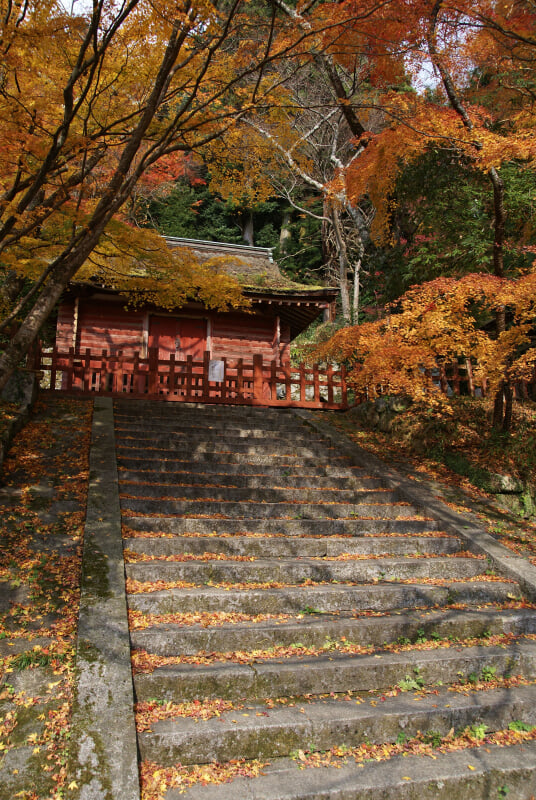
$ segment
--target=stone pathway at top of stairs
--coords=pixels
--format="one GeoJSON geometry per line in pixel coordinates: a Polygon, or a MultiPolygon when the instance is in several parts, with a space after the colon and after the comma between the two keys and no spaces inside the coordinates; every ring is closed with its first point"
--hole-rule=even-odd
{"type": "Polygon", "coordinates": [[[501,732],[514,722],[536,727],[536,614],[515,579],[495,575],[486,556],[455,531],[444,528],[431,508],[413,505],[375,470],[356,466],[337,446],[287,410],[116,402],[115,422],[135,685],[138,708],[140,755],[148,770],[167,769],[166,799],[219,800],[226,798],[272,800],[387,798],[527,798],[536,793],[536,742],[499,747],[488,741],[483,749],[436,754],[437,768],[430,770],[425,758],[393,756],[389,761],[358,763],[352,757],[320,769],[307,765],[310,754],[409,741],[430,731],[437,740],[462,729],[501,732]],[[205,775],[215,761],[221,775],[239,774],[234,782],[212,785],[205,775]],[[265,763],[258,777],[244,777],[240,759],[265,763]],[[185,769],[204,777],[189,789],[185,769]]]}

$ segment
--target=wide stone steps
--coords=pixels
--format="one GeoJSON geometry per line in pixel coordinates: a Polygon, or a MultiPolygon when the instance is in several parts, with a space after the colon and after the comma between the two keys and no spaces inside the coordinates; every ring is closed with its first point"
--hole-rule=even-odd
{"type": "Polygon", "coordinates": [[[250,518],[254,519],[271,518],[281,519],[294,518],[319,519],[371,518],[394,519],[402,517],[413,517],[416,513],[416,509],[402,502],[391,503],[387,502],[333,503],[327,498],[325,503],[291,502],[250,502],[178,500],[144,498],[140,499],[122,495],[122,509],[140,513],[186,516],[222,516],[232,518],[250,518]]]}
{"type": "Polygon", "coordinates": [[[534,702],[534,690],[531,686],[512,689],[498,689],[465,694],[441,690],[436,693],[415,696],[408,693],[386,698],[378,709],[378,700],[319,700],[315,702],[298,702],[292,706],[267,709],[263,704],[226,712],[215,718],[200,722],[189,718],[158,721],[151,726],[151,731],[139,734],[139,745],[142,758],[165,765],[222,762],[238,759],[270,758],[287,755],[306,746],[308,750],[321,751],[336,746],[353,747],[366,741],[374,743],[395,742],[402,730],[407,737],[415,736],[420,731],[434,731],[445,736],[452,728],[461,729],[476,723],[492,730],[505,728],[513,719],[536,725],[536,708],[534,702]]]}
{"type": "Polygon", "coordinates": [[[399,493],[378,487],[371,489],[358,488],[338,489],[316,489],[303,487],[297,492],[295,488],[286,488],[282,487],[272,488],[261,487],[257,488],[207,487],[191,487],[180,485],[166,485],[120,480],[120,489],[122,496],[130,498],[157,499],[205,500],[211,502],[218,500],[228,503],[258,502],[282,504],[289,501],[304,503],[326,502],[341,503],[355,503],[392,504],[401,501],[399,493]]]}
{"type": "MultiPolygon", "coordinates": [[[[308,450],[313,446],[318,447],[324,446],[329,448],[330,444],[325,438],[306,432],[299,428],[277,429],[270,431],[260,428],[234,428],[223,425],[219,427],[204,428],[202,438],[204,444],[230,444],[237,447],[253,442],[258,448],[285,447],[291,438],[292,443],[308,450]]],[[[190,425],[179,427],[175,425],[170,431],[169,426],[149,424],[141,425],[135,426],[121,426],[117,428],[117,435],[121,438],[122,442],[127,443],[132,440],[165,445],[172,443],[182,444],[189,449],[196,446],[191,437],[198,430],[203,430],[190,425]]]]}
{"type": "Polygon", "coordinates": [[[126,425],[143,427],[157,425],[167,428],[179,429],[185,427],[197,428],[203,431],[209,430],[215,427],[225,428],[258,428],[268,431],[278,431],[288,428],[292,430],[303,430],[304,426],[296,417],[293,412],[282,409],[274,410],[242,407],[226,406],[221,408],[217,406],[206,406],[202,408],[201,413],[199,404],[189,409],[186,403],[176,408],[169,406],[152,408],[148,416],[146,405],[137,414],[135,409],[128,409],[125,413],[117,404],[115,414],[115,419],[118,430],[126,425]]]}
{"type": "Polygon", "coordinates": [[[133,553],[146,554],[158,557],[183,554],[201,555],[208,553],[231,556],[236,555],[260,558],[264,557],[281,558],[334,557],[345,554],[406,556],[412,554],[428,554],[435,555],[453,553],[460,551],[460,540],[454,537],[440,536],[422,536],[400,537],[389,536],[346,537],[326,536],[317,538],[284,536],[266,538],[246,536],[212,537],[191,536],[184,534],[180,536],[167,537],[131,538],[125,541],[125,547],[133,553]]]}
{"type": "MultiPolygon", "coordinates": [[[[312,448],[308,452],[301,455],[293,451],[285,452],[275,448],[263,450],[247,444],[244,452],[236,452],[223,446],[220,451],[200,446],[197,451],[193,448],[187,451],[178,445],[174,447],[160,448],[155,444],[150,447],[137,447],[133,441],[132,445],[118,444],[117,451],[119,463],[124,463],[126,459],[142,459],[147,463],[153,455],[156,463],[171,461],[175,463],[188,463],[192,461],[199,461],[205,464],[220,465],[231,464],[268,465],[273,466],[277,465],[282,471],[294,465],[299,465],[302,472],[306,472],[317,465],[318,461],[312,448]]],[[[322,459],[330,466],[346,466],[346,460],[344,456],[336,455],[334,448],[322,459]]]]}
{"type": "Polygon", "coordinates": [[[239,777],[230,785],[198,784],[186,791],[181,787],[171,789],[166,795],[166,800],[220,800],[229,798],[228,790],[232,789],[233,797],[245,800],[372,800],[475,800],[487,800],[506,797],[510,800],[526,800],[536,794],[536,743],[529,741],[506,748],[494,744],[451,752],[437,753],[433,758],[414,754],[411,750],[382,761],[364,757],[357,763],[351,758],[332,759],[334,763],[318,768],[298,768],[295,761],[285,758],[272,760],[264,766],[260,776],[254,779],[239,777]]]}
{"type": "MultiPolygon", "coordinates": [[[[407,646],[412,642],[431,648],[421,656],[432,660],[464,658],[456,647],[456,640],[479,639],[483,658],[488,658],[492,649],[483,646],[492,635],[536,634],[536,622],[531,611],[459,609],[457,614],[448,613],[448,609],[432,610],[425,614],[408,610],[374,617],[330,615],[309,607],[297,618],[265,620],[262,616],[259,622],[232,622],[212,626],[198,624],[173,624],[164,617],[140,616],[140,623],[150,627],[134,628],[131,633],[132,646],[161,656],[194,655],[199,652],[222,653],[251,652],[299,645],[326,651],[331,659],[334,653],[340,666],[345,642],[358,643],[360,647],[379,648],[380,651],[386,642],[407,646]]],[[[142,687],[152,685],[153,680],[162,681],[177,670],[184,676],[180,683],[173,684],[165,690],[174,692],[173,698],[198,697],[187,689],[187,668],[163,667],[150,675],[141,674],[136,677],[139,698],[142,687]]],[[[374,654],[372,665],[384,664],[393,656],[387,653],[374,654]]],[[[512,654],[503,649],[500,651],[511,660],[509,663],[518,662],[518,652],[512,654]]],[[[203,689],[195,690],[195,675],[200,674],[203,668],[198,666],[193,676],[194,690],[204,697],[203,689]]],[[[255,674],[261,667],[257,661],[246,668],[255,674]]],[[[308,673],[315,668],[314,662],[306,662],[308,673]]],[[[408,651],[404,658],[421,657],[408,651]]],[[[145,697],[154,697],[150,690],[144,690],[145,697]]]]}
{"type": "Polygon", "coordinates": [[[395,535],[418,534],[424,532],[435,532],[441,527],[436,521],[426,518],[387,519],[379,516],[365,519],[312,519],[294,518],[281,520],[265,518],[229,519],[209,517],[188,518],[138,515],[132,516],[125,513],[124,517],[125,523],[134,530],[146,532],[157,532],[169,534],[191,534],[227,536],[241,536],[249,534],[264,535],[270,537],[283,535],[295,537],[312,536],[343,536],[354,537],[385,534],[395,535]]]}
{"type": "Polygon", "coordinates": [[[272,613],[276,614],[299,613],[308,607],[325,612],[350,611],[356,610],[386,612],[418,607],[423,608],[461,604],[503,603],[520,597],[519,589],[516,584],[482,580],[472,581],[446,582],[443,586],[418,582],[399,584],[382,583],[357,585],[331,584],[284,586],[274,588],[227,584],[222,587],[208,586],[182,589],[172,588],[160,591],[142,591],[130,594],[129,605],[131,609],[145,613],[165,613],[208,611],[240,612],[250,614],[272,613]]]}
{"type": "Polygon", "coordinates": [[[185,475],[197,481],[199,476],[205,476],[213,483],[216,476],[237,476],[245,478],[251,477],[282,480],[286,478],[312,478],[349,479],[354,475],[357,479],[362,475],[368,478],[368,473],[361,468],[349,465],[337,466],[322,464],[315,460],[309,462],[305,469],[302,461],[297,460],[293,463],[274,465],[270,459],[265,459],[265,463],[253,464],[245,461],[233,463],[226,462],[218,464],[213,461],[193,461],[189,458],[181,458],[179,453],[175,452],[173,456],[162,458],[157,451],[143,451],[143,453],[134,458],[117,454],[117,458],[120,474],[124,471],[133,471],[133,475],[142,481],[145,476],[160,473],[171,473],[185,475]]]}
{"type": "Polygon", "coordinates": [[[275,489],[287,490],[292,489],[311,489],[315,490],[326,489],[330,491],[350,490],[355,491],[356,488],[363,490],[375,490],[384,488],[382,481],[376,478],[358,477],[341,478],[313,476],[291,476],[281,473],[273,475],[244,475],[240,474],[230,475],[222,473],[202,473],[193,475],[188,471],[177,472],[120,470],[120,484],[156,485],[164,488],[169,487],[214,488],[223,489],[227,487],[234,489],[265,489],[271,477],[275,489]]]}
{"type": "Polygon", "coordinates": [[[292,559],[258,559],[252,562],[220,561],[194,561],[176,562],[156,559],[151,561],[125,564],[127,577],[143,582],[168,581],[191,581],[198,584],[226,582],[279,582],[292,584],[307,581],[327,581],[367,583],[375,581],[391,581],[418,580],[424,578],[441,579],[448,572],[450,580],[462,580],[475,577],[483,572],[482,560],[475,558],[445,558],[440,556],[417,558],[408,557],[402,559],[386,558],[340,561],[324,559],[315,560],[306,558],[292,559]]]}
{"type": "MultiPolygon", "coordinates": [[[[354,800],[361,796],[362,777],[382,768],[381,763],[298,769],[312,755],[335,748],[389,747],[431,730],[437,738],[473,726],[490,732],[505,729],[514,721],[536,726],[536,615],[524,601],[518,583],[496,576],[489,561],[467,550],[467,543],[441,526],[425,507],[412,506],[396,488],[386,488],[381,476],[352,464],[350,459],[290,411],[131,402],[116,404],[116,434],[135,686],[140,724],[138,744],[142,760],[163,768],[221,762],[223,770],[253,758],[268,762],[262,776],[183,790],[169,787],[164,800],[183,797],[201,800],[313,800],[321,797],[354,800]]],[[[522,756],[512,747],[504,749],[506,768],[489,766],[485,795],[470,772],[467,783],[458,782],[456,752],[442,761],[448,786],[465,786],[469,792],[461,797],[500,797],[502,775],[515,776],[522,756]]],[[[417,795],[401,777],[395,786],[386,767],[377,792],[367,777],[368,797],[423,800],[427,790],[405,764],[418,789],[417,795]]],[[[535,767],[517,781],[528,797],[535,767]]],[[[447,796],[437,782],[430,798],[447,796]]]]}

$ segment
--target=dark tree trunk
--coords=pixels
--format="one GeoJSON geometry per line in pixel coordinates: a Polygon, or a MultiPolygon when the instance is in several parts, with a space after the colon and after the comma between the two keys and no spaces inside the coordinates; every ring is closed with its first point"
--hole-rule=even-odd
{"type": "Polygon", "coordinates": [[[7,272],[7,274],[3,284],[0,290],[2,297],[2,304],[6,309],[10,309],[15,303],[22,291],[25,283],[24,278],[20,276],[14,271],[7,272]]]}
{"type": "MultiPolygon", "coordinates": [[[[504,277],[504,234],[506,217],[504,207],[504,183],[493,167],[490,171],[490,176],[493,188],[494,204],[494,229],[493,260],[494,274],[500,278],[504,277]]],[[[512,413],[512,390],[510,384],[505,380],[501,384],[494,398],[493,419],[493,429],[507,432],[511,429],[512,413]]],[[[506,329],[506,309],[503,307],[497,311],[495,321],[496,336],[499,337],[506,329]]]]}

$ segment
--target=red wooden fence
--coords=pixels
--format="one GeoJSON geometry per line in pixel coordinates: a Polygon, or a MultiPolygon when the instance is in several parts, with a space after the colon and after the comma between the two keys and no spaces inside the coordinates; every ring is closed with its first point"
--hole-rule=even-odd
{"type": "Polygon", "coordinates": [[[56,348],[36,354],[33,366],[42,373],[41,388],[90,395],[129,396],[139,398],[150,398],[170,401],[312,408],[321,409],[345,409],[348,405],[345,368],[321,368],[317,365],[306,367],[278,366],[275,360],[265,364],[261,355],[254,355],[251,363],[241,359],[212,360],[206,351],[202,360],[195,360],[189,355],[185,361],[176,360],[173,355],[167,360],[159,360],[157,349],[150,349],[148,358],[123,355],[121,351],[113,355],[104,350],[98,355],[88,350],[81,352],[71,348],[65,353],[56,348]]]}

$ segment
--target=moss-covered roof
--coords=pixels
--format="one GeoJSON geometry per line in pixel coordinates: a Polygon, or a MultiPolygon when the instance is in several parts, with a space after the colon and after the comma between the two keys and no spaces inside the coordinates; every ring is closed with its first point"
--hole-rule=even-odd
{"type": "Polygon", "coordinates": [[[279,267],[273,258],[271,249],[250,246],[173,237],[166,237],[166,241],[171,248],[184,248],[190,250],[201,264],[210,261],[220,261],[225,271],[239,282],[243,289],[252,290],[256,292],[278,292],[320,291],[324,288],[320,285],[313,286],[298,283],[281,274],[279,267]]]}

